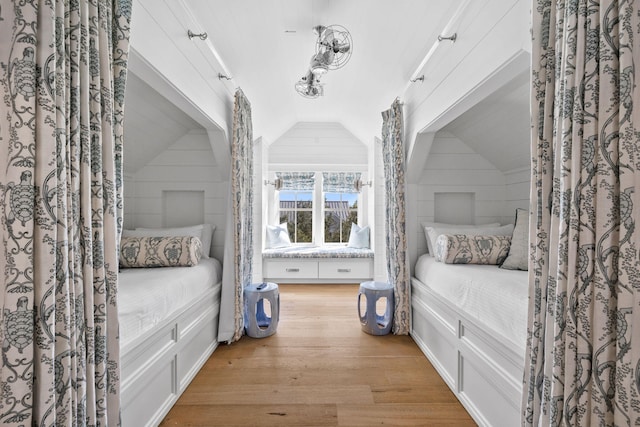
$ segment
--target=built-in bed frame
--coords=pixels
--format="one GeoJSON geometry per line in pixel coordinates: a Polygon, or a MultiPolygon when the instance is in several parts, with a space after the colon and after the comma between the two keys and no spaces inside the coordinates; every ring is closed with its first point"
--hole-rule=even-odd
{"type": "Polygon", "coordinates": [[[524,356],[522,352],[505,343],[483,325],[450,302],[413,277],[411,290],[412,310],[412,337],[469,413],[480,426],[509,427],[520,425],[520,412],[522,393],[522,380],[524,369],[524,356]]]}
{"type": "Polygon", "coordinates": [[[218,345],[217,338],[220,301],[220,284],[218,284],[193,302],[164,320],[161,324],[121,349],[121,414],[123,427],[155,426],[160,423],[218,345]]]}

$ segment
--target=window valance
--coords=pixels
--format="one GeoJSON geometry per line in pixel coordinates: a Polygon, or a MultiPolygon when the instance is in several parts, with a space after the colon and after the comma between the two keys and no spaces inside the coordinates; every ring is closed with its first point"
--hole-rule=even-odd
{"type": "Polygon", "coordinates": [[[323,172],[323,192],[342,193],[354,193],[359,192],[356,188],[356,181],[360,180],[361,174],[360,172],[323,172]]]}
{"type": "Polygon", "coordinates": [[[276,172],[276,177],[281,180],[281,184],[280,191],[313,191],[315,184],[315,172],[276,172]]]}

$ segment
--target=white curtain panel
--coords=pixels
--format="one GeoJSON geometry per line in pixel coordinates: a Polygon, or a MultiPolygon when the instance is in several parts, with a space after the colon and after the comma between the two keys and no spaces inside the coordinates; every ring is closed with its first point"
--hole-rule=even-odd
{"type": "Polygon", "coordinates": [[[118,244],[122,221],[122,155],[124,98],[129,42],[131,0],[81,1],[4,2],[0,10],[0,185],[1,257],[2,281],[0,309],[0,341],[2,345],[2,363],[0,373],[0,423],[5,426],[120,425],[119,334],[117,299],[118,279],[118,244]]]}
{"type": "Polygon", "coordinates": [[[241,338],[244,332],[243,311],[243,294],[244,288],[251,283],[253,258],[253,232],[252,225],[253,203],[253,141],[251,107],[249,102],[242,91],[238,89],[235,94],[232,137],[231,170],[230,195],[228,199],[227,225],[225,239],[221,304],[218,337],[219,342],[234,342],[241,338]]]}
{"type": "Polygon", "coordinates": [[[638,71],[640,55],[640,3],[636,0],[605,0],[584,2],[535,0],[533,4],[532,101],[532,215],[530,223],[530,301],[523,403],[523,426],[640,426],[640,228],[640,141],[638,105],[640,98],[638,71]]]}
{"type": "Polygon", "coordinates": [[[410,283],[406,235],[405,169],[405,151],[403,137],[403,122],[402,107],[399,101],[395,100],[390,109],[383,112],[382,141],[382,152],[385,181],[385,224],[388,280],[394,287],[395,310],[392,330],[394,334],[408,334],[410,330],[410,283]]]}

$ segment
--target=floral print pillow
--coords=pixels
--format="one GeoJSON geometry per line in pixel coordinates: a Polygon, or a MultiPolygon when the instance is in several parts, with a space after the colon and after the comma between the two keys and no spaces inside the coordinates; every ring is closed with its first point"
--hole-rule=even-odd
{"type": "Polygon", "coordinates": [[[499,265],[505,260],[509,252],[511,241],[511,236],[487,235],[441,234],[436,241],[435,257],[437,261],[452,264],[484,264],[499,265]]]}
{"type": "Polygon", "coordinates": [[[178,236],[176,237],[122,237],[120,247],[120,253],[119,262],[121,267],[126,268],[172,267],[181,266],[192,266],[197,265],[202,255],[202,244],[199,238],[194,236],[178,236]]]}

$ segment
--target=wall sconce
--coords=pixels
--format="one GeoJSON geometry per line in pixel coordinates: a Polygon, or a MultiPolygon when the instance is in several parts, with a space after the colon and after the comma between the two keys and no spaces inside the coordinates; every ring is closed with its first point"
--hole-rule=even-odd
{"type": "Polygon", "coordinates": [[[281,178],[277,178],[273,181],[265,180],[264,183],[266,185],[273,185],[275,190],[280,190],[282,187],[282,180],[281,178]]]}
{"type": "Polygon", "coordinates": [[[364,182],[360,179],[357,179],[354,183],[354,185],[356,192],[360,192],[363,188],[363,186],[372,186],[372,182],[370,181],[364,182]]]}

